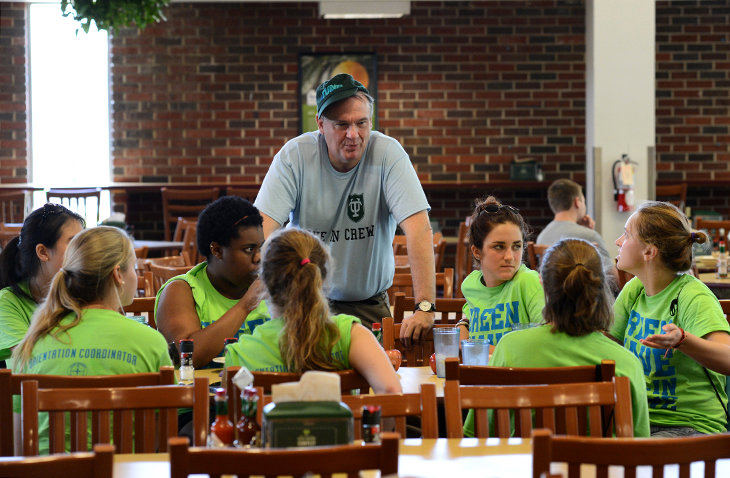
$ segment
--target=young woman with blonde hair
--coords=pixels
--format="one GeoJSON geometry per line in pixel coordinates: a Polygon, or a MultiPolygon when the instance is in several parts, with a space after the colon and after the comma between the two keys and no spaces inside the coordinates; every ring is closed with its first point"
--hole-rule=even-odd
{"type": "Polygon", "coordinates": [[[687,218],[676,206],[651,200],[639,206],[626,222],[624,233],[615,243],[619,248],[617,268],[637,276],[625,285],[616,300],[614,308],[615,322],[609,333],[637,357],[643,365],[647,392],[652,436],[682,436],[725,432],[727,424],[726,374],[730,374],[730,327],[714,294],[698,279],[687,273],[692,263],[692,244],[707,242],[708,236],[703,232],[692,232],[687,218]]]}
{"type": "MultiPolygon", "coordinates": [[[[133,300],[137,286],[137,278],[134,268],[135,254],[128,236],[120,229],[112,227],[97,227],[80,232],[69,244],[62,266],[51,282],[47,298],[39,307],[34,315],[28,332],[13,352],[15,372],[37,374],[62,375],[109,375],[145,372],[157,372],[161,366],[171,365],[165,340],[159,332],[122,315],[120,311],[133,300]]],[[[47,417],[40,417],[39,428],[41,454],[48,451],[47,417]]]]}
{"type": "Polygon", "coordinates": [[[493,353],[490,365],[501,367],[558,367],[588,365],[599,365],[603,359],[615,361],[616,375],[629,377],[631,384],[633,411],[634,437],[645,437],[649,435],[648,407],[642,366],[633,354],[605,336],[613,321],[611,281],[604,269],[601,255],[595,246],[583,239],[562,239],[545,252],[540,269],[545,295],[545,306],[543,313],[546,326],[513,332],[503,337],[493,353]]]}
{"type": "Polygon", "coordinates": [[[376,393],[396,393],[401,391],[400,383],[387,356],[371,332],[360,324],[360,320],[353,316],[345,315],[331,316],[328,302],[324,294],[324,287],[329,274],[330,259],[328,251],[322,241],[309,232],[294,228],[286,228],[274,232],[265,243],[260,276],[267,291],[273,319],[257,327],[251,335],[242,335],[237,343],[226,347],[226,366],[243,365],[252,371],[303,372],[310,370],[330,371],[354,368],[366,378],[376,393]]]}

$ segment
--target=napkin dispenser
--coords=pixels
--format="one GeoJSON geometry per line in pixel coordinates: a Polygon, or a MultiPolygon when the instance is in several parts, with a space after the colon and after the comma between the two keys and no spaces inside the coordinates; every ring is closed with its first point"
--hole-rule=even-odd
{"type": "Polygon", "coordinates": [[[324,372],[305,372],[299,382],[281,384],[272,386],[272,402],[264,407],[262,419],[262,443],[264,447],[278,448],[287,447],[299,447],[350,444],[354,442],[354,421],[351,409],[340,401],[340,377],[336,374],[324,372]]]}

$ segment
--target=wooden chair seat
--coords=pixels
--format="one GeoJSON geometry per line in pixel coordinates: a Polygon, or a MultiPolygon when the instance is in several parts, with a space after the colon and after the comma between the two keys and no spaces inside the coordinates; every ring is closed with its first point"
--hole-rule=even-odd
{"type": "Polygon", "coordinates": [[[40,411],[49,411],[49,449],[52,454],[65,452],[65,412],[70,412],[71,451],[83,451],[87,449],[87,412],[91,412],[92,444],[109,443],[112,437],[110,411],[113,411],[113,438],[117,453],[154,453],[159,443],[160,452],[166,452],[168,437],[177,436],[177,416],[179,408],[193,408],[194,446],[204,446],[207,440],[209,404],[208,377],[195,378],[193,387],[171,385],[137,387],[86,388],[81,395],[78,389],[68,388],[38,389],[38,381],[28,380],[21,383],[23,455],[28,456],[37,455],[39,450],[38,415],[40,411]]]}
{"type": "Polygon", "coordinates": [[[161,187],[165,237],[165,241],[170,241],[172,237],[171,225],[177,222],[179,217],[194,218],[197,222],[197,217],[202,210],[209,204],[217,199],[220,194],[220,190],[216,187],[196,190],[190,189],[180,189],[161,187]]]}
{"type": "Polygon", "coordinates": [[[581,464],[592,464],[596,466],[595,477],[600,478],[609,478],[608,466],[624,467],[624,477],[637,477],[637,466],[652,466],[652,477],[677,476],[676,471],[665,473],[664,465],[679,464],[679,478],[690,478],[690,464],[694,462],[704,462],[704,478],[715,477],[716,460],[727,458],[730,447],[730,435],[724,434],[682,438],[646,438],[642,439],[628,438],[604,439],[594,438],[553,436],[549,429],[535,429],[532,434],[533,444],[533,478],[540,478],[541,474],[549,472],[551,462],[567,463],[567,478],[581,478],[581,464]]]}
{"type": "Polygon", "coordinates": [[[225,474],[235,474],[240,478],[262,475],[267,477],[280,476],[299,476],[306,475],[310,472],[325,478],[331,477],[333,473],[346,473],[350,477],[358,477],[361,470],[377,469],[381,470],[380,476],[395,476],[398,472],[398,435],[394,433],[383,433],[380,444],[361,444],[293,449],[214,449],[193,447],[189,448],[185,439],[174,438],[169,441],[171,478],[185,478],[191,474],[208,474],[213,477],[225,474]]]}
{"type": "Polygon", "coordinates": [[[11,460],[0,460],[0,476],[18,478],[33,478],[42,477],[65,478],[111,478],[113,473],[113,461],[114,445],[100,444],[93,447],[93,453],[83,453],[62,454],[39,457],[29,457],[11,460]]]}
{"type": "MultiPolygon", "coordinates": [[[[21,395],[21,383],[28,380],[36,381],[40,389],[53,388],[72,388],[79,389],[109,387],[128,387],[162,385],[173,385],[175,377],[173,367],[162,367],[158,373],[145,373],[99,376],[88,376],[84,377],[30,374],[12,374],[10,370],[4,369],[0,370],[0,424],[13,424],[13,395],[21,395]]],[[[13,427],[2,425],[0,429],[0,456],[12,456],[14,452],[14,444],[13,427]]]]}
{"type": "Polygon", "coordinates": [[[603,414],[603,406],[613,406],[616,437],[634,437],[629,377],[614,377],[613,382],[601,382],[522,386],[460,386],[458,381],[445,381],[444,400],[448,438],[463,438],[462,410],[474,409],[474,433],[477,438],[488,438],[490,433],[487,410],[494,410],[493,424],[495,435],[501,438],[510,438],[512,430],[510,412],[514,411],[514,436],[529,437],[533,426],[533,409],[537,428],[546,428],[570,435],[586,435],[588,430],[579,428],[579,415],[587,413],[591,436],[611,435],[612,429],[604,430],[604,424],[610,421],[603,414]],[[565,423],[557,423],[555,409],[564,408],[565,423]]]}

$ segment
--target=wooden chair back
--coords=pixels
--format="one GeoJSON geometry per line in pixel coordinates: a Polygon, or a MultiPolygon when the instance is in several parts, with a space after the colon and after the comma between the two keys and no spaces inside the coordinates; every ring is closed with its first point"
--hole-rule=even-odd
{"type": "Polygon", "coordinates": [[[147,320],[147,324],[152,328],[157,329],[154,312],[156,299],[154,295],[147,297],[140,297],[134,298],[132,304],[124,307],[125,313],[133,313],[136,315],[144,315],[147,320]]]}
{"type": "Polygon", "coordinates": [[[181,255],[174,255],[172,256],[168,256],[156,258],[151,258],[147,259],[146,266],[145,264],[146,269],[151,271],[150,264],[154,264],[158,266],[169,267],[184,267],[186,266],[184,257],[181,255]]]}
{"type": "Polygon", "coordinates": [[[163,266],[159,266],[154,263],[150,262],[149,265],[153,278],[154,292],[156,294],[162,286],[170,279],[179,275],[185,274],[193,268],[193,266],[169,267],[163,266]]]}
{"type": "Polygon", "coordinates": [[[10,231],[0,230],[0,249],[4,248],[8,245],[11,240],[19,236],[20,232],[10,231]]]}
{"type": "Polygon", "coordinates": [[[113,460],[114,446],[107,444],[94,445],[92,453],[77,453],[37,457],[29,457],[10,460],[0,460],[0,476],[6,477],[23,478],[49,477],[60,478],[108,478],[113,476],[113,460]]]}
{"type": "Polygon", "coordinates": [[[646,470],[645,476],[659,477],[666,476],[678,476],[684,478],[690,478],[690,464],[694,462],[704,462],[704,478],[716,477],[716,460],[727,458],[730,447],[730,435],[724,434],[682,438],[656,438],[646,439],[620,438],[605,440],[596,438],[553,436],[549,429],[535,429],[532,434],[533,456],[533,478],[540,478],[541,474],[549,472],[551,462],[567,463],[567,478],[581,478],[581,464],[591,464],[596,466],[595,476],[599,478],[609,478],[609,466],[624,467],[623,474],[627,477],[636,477],[638,466],[652,466],[652,471],[646,470]],[[679,469],[665,470],[665,465],[679,464],[679,469]]]}
{"type": "Polygon", "coordinates": [[[4,369],[0,370],[0,423],[4,424],[0,428],[0,456],[12,456],[14,452],[14,445],[13,426],[4,425],[13,423],[13,395],[21,395],[21,383],[28,380],[36,381],[39,388],[73,388],[80,389],[119,386],[126,387],[139,386],[170,385],[174,383],[174,367],[162,367],[158,373],[144,373],[106,376],[89,376],[85,377],[27,374],[12,374],[10,370],[4,369]]]}
{"type": "Polygon", "coordinates": [[[226,196],[238,196],[249,201],[250,203],[254,203],[259,191],[260,186],[228,186],[226,189],[226,196]]]}
{"type": "Polygon", "coordinates": [[[185,439],[176,438],[170,439],[170,478],[185,478],[191,474],[207,474],[211,476],[220,476],[224,474],[234,474],[241,478],[253,476],[299,476],[306,475],[310,472],[325,478],[329,478],[335,473],[342,473],[350,477],[358,477],[360,470],[380,469],[380,476],[395,476],[398,472],[398,456],[399,436],[394,433],[382,433],[380,444],[358,444],[337,446],[278,449],[274,448],[250,450],[242,449],[217,449],[188,447],[185,439]]]}
{"type": "Polygon", "coordinates": [[[137,287],[137,297],[140,298],[150,297],[154,298],[155,294],[154,293],[153,277],[151,272],[147,271],[141,275],[137,275],[138,284],[137,287]]]}
{"type": "Polygon", "coordinates": [[[445,379],[459,381],[460,385],[513,385],[552,384],[611,381],[615,376],[615,362],[611,360],[602,360],[601,364],[581,366],[532,368],[479,366],[461,365],[457,358],[447,358],[445,362],[445,379]]]}
{"type": "Polygon", "coordinates": [[[65,412],[70,414],[71,451],[85,451],[87,447],[87,413],[91,411],[92,444],[109,443],[112,437],[110,411],[113,411],[113,438],[117,453],[155,453],[159,444],[160,452],[166,452],[168,437],[177,436],[177,416],[179,408],[192,408],[194,428],[193,440],[195,446],[205,446],[207,440],[209,404],[208,377],[196,378],[192,387],[173,385],[94,388],[85,389],[82,395],[77,389],[69,388],[38,389],[38,382],[32,379],[21,383],[23,455],[28,456],[37,455],[39,450],[38,413],[43,410],[49,412],[49,453],[63,453],[65,449],[65,412]]]}
{"type": "Polygon", "coordinates": [[[730,299],[720,299],[719,302],[721,306],[722,310],[729,322],[730,322],[730,299]]]}
{"type": "MultiPolygon", "coordinates": [[[[441,271],[443,264],[443,259],[447,243],[443,238],[442,233],[438,232],[433,235],[435,270],[437,272],[441,271]]],[[[406,236],[404,235],[394,235],[393,247],[394,255],[395,257],[403,256],[407,257],[408,253],[407,249],[406,236]]]]}
{"type": "MultiPolygon", "coordinates": [[[[433,329],[429,331],[424,341],[420,344],[415,344],[409,349],[405,349],[402,345],[400,339],[400,329],[402,324],[395,324],[392,317],[384,317],[382,322],[383,340],[383,346],[385,350],[398,349],[402,355],[401,367],[428,366],[429,364],[430,356],[435,352],[433,334],[433,329]]],[[[442,327],[453,328],[453,324],[435,324],[433,328],[440,328],[442,327]]]]}
{"type": "Polygon", "coordinates": [[[0,193],[0,218],[2,223],[22,223],[30,211],[30,202],[28,199],[28,191],[19,191],[17,192],[12,192],[0,193]]]}
{"type": "Polygon", "coordinates": [[[100,217],[100,210],[101,188],[91,188],[87,189],[50,189],[46,191],[46,196],[47,202],[56,202],[79,214],[88,220],[90,219],[88,213],[90,209],[87,201],[90,199],[96,199],[96,220],[94,224],[98,224],[100,217]],[[58,202],[53,200],[58,198],[58,202]]]}
{"type": "Polygon", "coordinates": [[[713,239],[718,240],[722,240],[727,242],[727,235],[730,234],[730,220],[707,220],[699,218],[696,222],[696,229],[701,230],[705,230],[710,233],[713,239]],[[719,237],[719,231],[721,228],[724,229],[726,237],[719,237]]]}
{"type": "Polygon", "coordinates": [[[471,222],[471,218],[467,216],[466,220],[461,222],[459,226],[456,248],[455,265],[455,289],[456,297],[462,298],[461,285],[463,281],[474,269],[474,263],[471,251],[469,245],[468,231],[471,222]]]}
{"type": "Polygon", "coordinates": [[[684,212],[684,208],[686,204],[687,192],[687,183],[680,183],[680,184],[660,186],[656,186],[655,191],[656,200],[668,202],[677,206],[680,210],[684,212]]]}
{"type": "Polygon", "coordinates": [[[474,431],[477,438],[486,438],[490,435],[487,410],[493,410],[493,426],[495,435],[501,438],[509,438],[511,434],[510,412],[514,412],[514,436],[529,437],[533,427],[533,409],[537,428],[548,428],[558,433],[572,435],[587,435],[586,428],[581,429],[579,415],[588,413],[587,422],[592,436],[611,436],[612,430],[604,430],[604,424],[609,422],[608,417],[603,416],[603,406],[614,406],[615,434],[619,437],[633,437],[633,422],[629,378],[615,376],[612,382],[600,382],[521,386],[460,386],[456,380],[446,381],[444,387],[444,401],[448,438],[463,438],[462,410],[474,409],[474,431]],[[564,408],[565,423],[557,423],[555,411],[559,408],[564,408]]]}
{"type": "Polygon", "coordinates": [[[532,241],[527,242],[528,264],[531,270],[539,270],[541,260],[544,253],[550,246],[543,244],[536,244],[532,241]]]}
{"type": "MultiPolygon", "coordinates": [[[[414,297],[412,276],[409,272],[408,274],[394,274],[392,286],[388,289],[389,302],[393,303],[395,299],[395,294],[401,292],[410,297],[414,297]]],[[[451,268],[447,268],[442,272],[436,272],[435,277],[437,291],[440,290],[444,298],[453,298],[454,284],[454,270],[451,268]]]]}
{"type": "Polygon", "coordinates": [[[205,256],[200,256],[197,247],[197,223],[190,223],[185,226],[183,237],[183,245],[181,255],[182,255],[187,266],[194,266],[205,260],[205,256]]]}
{"type": "Polygon", "coordinates": [[[170,241],[172,237],[171,225],[177,222],[179,217],[194,217],[196,221],[199,213],[209,204],[219,198],[220,192],[217,187],[196,190],[190,189],[174,189],[164,187],[161,188],[164,222],[165,240],[170,241]]]}
{"type": "MultiPolygon", "coordinates": [[[[240,390],[233,382],[233,378],[240,369],[240,366],[229,366],[224,369],[222,381],[226,388],[229,402],[228,413],[232,422],[236,424],[240,417],[241,405],[240,390]]],[[[301,379],[301,374],[285,372],[251,372],[254,377],[254,386],[261,389],[263,394],[271,394],[271,386],[276,384],[292,382],[297,382],[301,379]]],[[[341,390],[343,394],[351,394],[352,390],[357,390],[361,394],[368,394],[370,389],[370,385],[367,381],[360,373],[355,370],[344,370],[335,372],[340,376],[341,386],[341,390]]],[[[260,422],[261,412],[264,404],[260,401],[258,411],[258,418],[260,422]]]]}
{"type": "MultiPolygon", "coordinates": [[[[466,303],[466,299],[462,298],[436,298],[435,304],[436,306],[435,323],[440,324],[451,324],[455,325],[463,316],[463,308],[466,303]]],[[[415,309],[415,299],[412,297],[406,297],[404,293],[399,292],[395,294],[393,313],[394,323],[402,323],[405,316],[412,314],[415,309]]]]}
{"type": "Polygon", "coordinates": [[[135,254],[137,259],[146,259],[148,255],[149,251],[149,247],[147,246],[143,246],[133,249],[135,250],[135,254]]]}

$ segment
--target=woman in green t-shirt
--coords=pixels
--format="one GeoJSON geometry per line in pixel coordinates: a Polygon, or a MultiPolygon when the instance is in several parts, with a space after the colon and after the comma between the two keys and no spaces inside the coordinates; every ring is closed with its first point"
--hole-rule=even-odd
{"type": "Polygon", "coordinates": [[[668,203],[650,201],[640,205],[626,223],[623,235],[616,241],[619,251],[617,268],[637,276],[624,286],[614,305],[615,322],[609,333],[640,359],[643,366],[647,391],[652,436],[680,436],[724,432],[727,425],[725,375],[730,374],[730,329],[716,297],[704,284],[687,272],[692,265],[692,244],[707,242],[708,236],[703,232],[692,232],[687,217],[676,207],[668,203]]]}
{"type": "Polygon", "coordinates": [[[510,332],[513,323],[538,323],[542,321],[542,311],[544,304],[543,290],[537,272],[529,270],[522,262],[523,253],[530,230],[516,208],[502,204],[495,198],[491,196],[483,200],[477,200],[468,233],[471,252],[480,267],[464,279],[461,289],[466,301],[464,308],[465,319],[458,323],[461,339],[489,339],[493,348],[506,333],[510,332]]]}
{"type": "Polygon", "coordinates": [[[60,205],[48,203],[30,213],[23,223],[19,236],[10,241],[0,254],[0,361],[9,358],[14,347],[21,341],[29,326],[31,317],[37,306],[45,297],[51,281],[61,266],[66,248],[73,237],[84,229],[85,221],[81,216],[60,205]]]}
{"type": "Polygon", "coordinates": [[[196,237],[198,252],[207,259],[185,274],[171,279],[158,291],[155,316],[158,328],[168,341],[178,344],[181,339],[192,339],[194,343],[193,363],[196,370],[208,366],[215,357],[223,354],[224,339],[248,334],[270,317],[265,303],[260,298],[262,288],[257,278],[264,238],[262,225],[263,220],[258,210],[248,201],[237,196],[224,196],[210,204],[202,211],[198,219],[196,237]]]}
{"type": "Polygon", "coordinates": [[[310,370],[332,371],[353,368],[363,375],[376,393],[400,393],[401,386],[389,359],[371,332],[360,324],[360,320],[352,316],[344,315],[331,316],[324,290],[331,262],[328,250],[321,240],[309,232],[295,228],[285,228],[272,233],[265,245],[261,269],[261,278],[267,290],[274,319],[257,327],[251,335],[242,336],[238,343],[226,347],[226,365],[245,365],[249,370],[286,371],[301,373],[310,370]]]}

